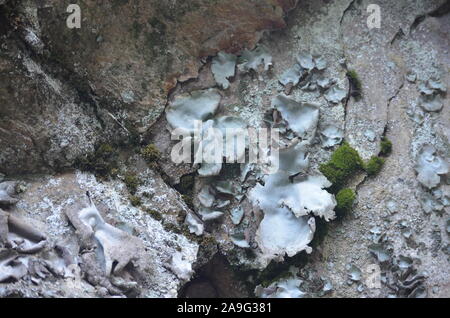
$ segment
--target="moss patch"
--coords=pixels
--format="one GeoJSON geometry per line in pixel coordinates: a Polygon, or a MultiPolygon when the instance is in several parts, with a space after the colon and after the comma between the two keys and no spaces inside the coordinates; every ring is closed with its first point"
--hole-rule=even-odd
{"type": "Polygon", "coordinates": [[[95,152],[90,154],[86,156],[80,157],[75,160],[75,167],[79,169],[85,171],[93,172],[96,176],[105,177],[109,175],[113,175],[117,170],[117,164],[118,152],[112,145],[106,144],[101,144],[96,148],[95,152]]]}
{"type": "Polygon", "coordinates": [[[358,75],[355,70],[348,70],[346,74],[351,86],[351,95],[354,97],[360,97],[362,93],[362,85],[358,75]]]}
{"type": "Polygon", "coordinates": [[[160,212],[154,210],[148,209],[146,209],[146,212],[153,218],[159,221],[163,220],[162,219],[162,216],[160,212]]]}
{"type": "Polygon", "coordinates": [[[352,189],[346,188],[341,190],[337,193],[336,198],[337,204],[335,210],[337,213],[338,217],[343,215],[350,211],[351,211],[354,202],[356,198],[356,194],[352,189]]]}
{"type": "Polygon", "coordinates": [[[365,169],[369,176],[372,176],[378,174],[382,168],[385,162],[385,159],[381,158],[382,157],[373,156],[368,162],[365,167],[365,169]]]}
{"type": "Polygon", "coordinates": [[[392,142],[388,139],[385,137],[383,137],[381,141],[380,148],[381,146],[380,154],[385,156],[389,155],[392,151],[392,142]]]}
{"type": "Polygon", "coordinates": [[[154,144],[150,144],[143,148],[142,148],[140,152],[143,157],[149,166],[153,168],[158,166],[157,162],[160,158],[161,154],[160,152],[154,144]]]}
{"type": "Polygon", "coordinates": [[[358,152],[347,143],[346,142],[338,148],[332,155],[331,159],[327,163],[320,165],[319,169],[322,174],[333,184],[330,190],[334,192],[338,191],[348,180],[352,176],[360,170],[362,170],[364,166],[362,159],[360,157],[358,152]]]}
{"type": "Polygon", "coordinates": [[[133,195],[129,197],[129,199],[132,205],[136,207],[141,205],[141,203],[142,203],[140,198],[134,195],[133,195]]]}
{"type": "Polygon", "coordinates": [[[131,194],[134,194],[137,190],[138,186],[140,185],[140,181],[138,177],[135,174],[131,173],[127,173],[124,178],[124,182],[127,187],[127,188],[131,194]]]}

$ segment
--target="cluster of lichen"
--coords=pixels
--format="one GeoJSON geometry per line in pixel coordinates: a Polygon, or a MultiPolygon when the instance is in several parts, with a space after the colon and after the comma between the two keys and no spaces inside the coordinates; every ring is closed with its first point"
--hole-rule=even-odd
{"type": "Polygon", "coordinates": [[[94,153],[81,157],[77,158],[75,162],[75,166],[79,169],[84,171],[88,171],[92,172],[98,176],[103,177],[110,175],[114,175],[117,170],[118,172],[117,161],[118,153],[115,148],[108,144],[102,144],[97,147],[94,153]]]}
{"type": "Polygon", "coordinates": [[[364,168],[364,164],[357,151],[345,142],[332,154],[331,159],[327,163],[320,165],[319,170],[332,184],[331,190],[335,192],[344,186],[348,179],[364,168]]]}
{"type": "Polygon", "coordinates": [[[336,211],[338,216],[341,216],[350,211],[351,211],[354,202],[356,198],[356,194],[352,189],[348,188],[344,188],[339,191],[336,195],[336,199],[337,203],[335,211],[336,211]]]}
{"type": "Polygon", "coordinates": [[[385,159],[382,158],[377,156],[374,156],[366,163],[365,168],[366,171],[369,176],[373,176],[379,173],[383,166],[385,162],[385,159]]]}
{"type": "Polygon", "coordinates": [[[358,75],[355,70],[348,70],[346,75],[347,75],[348,78],[351,86],[351,95],[355,97],[360,97],[362,93],[362,85],[358,75]]]}

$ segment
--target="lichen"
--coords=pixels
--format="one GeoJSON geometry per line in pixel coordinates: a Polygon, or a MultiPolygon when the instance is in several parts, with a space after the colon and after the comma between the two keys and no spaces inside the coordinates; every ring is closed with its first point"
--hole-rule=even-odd
{"type": "Polygon", "coordinates": [[[343,130],[339,128],[332,125],[329,125],[325,127],[320,131],[320,136],[322,143],[322,147],[327,148],[333,147],[341,143],[343,139],[344,135],[344,134],[343,130]]]}
{"type": "Polygon", "coordinates": [[[305,139],[312,138],[315,134],[319,118],[319,107],[315,104],[298,102],[283,95],[277,95],[272,101],[272,107],[280,112],[282,117],[288,124],[290,129],[298,136],[305,139]]]}
{"type": "Polygon", "coordinates": [[[227,89],[230,85],[229,78],[235,76],[235,70],[237,58],[234,54],[228,54],[224,52],[219,52],[217,56],[212,60],[211,70],[213,74],[217,84],[223,88],[223,89],[227,89]]]}
{"type": "Polygon", "coordinates": [[[184,94],[176,97],[168,106],[166,112],[166,118],[171,128],[174,129],[178,128],[191,134],[194,130],[194,121],[204,121],[210,119],[217,111],[221,97],[217,89],[209,89],[207,90],[194,91],[189,94],[184,94]]]}
{"type": "Polygon", "coordinates": [[[239,58],[239,63],[238,67],[240,71],[245,72],[252,70],[257,72],[259,65],[264,64],[264,70],[267,72],[272,64],[272,57],[269,53],[266,47],[261,45],[251,51],[247,50],[248,49],[244,50],[242,54],[239,58]]]}
{"type": "Polygon", "coordinates": [[[431,145],[424,145],[420,151],[417,157],[415,168],[418,174],[417,178],[420,183],[424,186],[430,189],[435,187],[440,184],[441,179],[441,175],[446,175],[449,171],[449,164],[445,159],[438,155],[437,151],[435,147],[431,145]]]}

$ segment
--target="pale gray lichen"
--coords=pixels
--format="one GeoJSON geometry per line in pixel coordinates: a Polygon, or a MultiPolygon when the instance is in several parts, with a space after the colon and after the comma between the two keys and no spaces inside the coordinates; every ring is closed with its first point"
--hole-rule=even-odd
{"type": "Polygon", "coordinates": [[[192,260],[184,260],[183,258],[183,254],[178,252],[177,251],[172,257],[170,265],[170,268],[175,275],[182,280],[186,281],[190,280],[194,272],[192,268],[192,260]]]}
{"type": "Polygon", "coordinates": [[[295,87],[299,82],[302,75],[303,74],[302,69],[299,64],[295,64],[294,66],[288,69],[283,73],[279,79],[279,82],[284,86],[291,84],[295,87]]]}
{"type": "Polygon", "coordinates": [[[236,194],[236,192],[232,182],[228,180],[224,180],[222,181],[218,181],[214,183],[214,189],[219,193],[228,195],[232,195],[232,196],[236,194]]]}
{"type": "Polygon", "coordinates": [[[15,251],[4,249],[0,249],[0,283],[12,281],[18,281],[27,274],[28,270],[25,264],[21,260],[20,256],[15,251]]]}
{"type": "Polygon", "coordinates": [[[213,58],[211,68],[211,70],[215,79],[216,83],[224,89],[226,89],[230,86],[229,78],[234,76],[235,72],[237,57],[232,54],[228,54],[224,52],[219,52],[217,56],[213,58]]]}
{"type": "Polygon", "coordinates": [[[347,97],[347,91],[341,88],[337,85],[336,85],[334,86],[333,86],[329,89],[326,92],[324,96],[326,100],[334,104],[338,104],[339,103],[347,97]]]}
{"type": "Polygon", "coordinates": [[[377,243],[369,246],[369,250],[377,259],[379,263],[384,263],[388,262],[391,258],[390,253],[384,248],[383,244],[377,243]]]}
{"type": "Polygon", "coordinates": [[[203,234],[204,230],[204,226],[200,219],[192,213],[189,212],[186,217],[185,222],[186,225],[188,226],[190,233],[197,234],[195,235],[200,236],[203,234]]]}
{"type": "Polygon", "coordinates": [[[205,207],[209,208],[213,206],[215,199],[214,195],[211,192],[211,187],[208,185],[204,185],[206,186],[203,186],[197,196],[198,199],[201,204],[205,207]]]}
{"type": "Polygon", "coordinates": [[[352,264],[353,265],[349,266],[348,273],[348,277],[351,281],[356,282],[360,281],[362,277],[362,273],[360,269],[356,266],[352,264]]]}
{"type": "Polygon", "coordinates": [[[327,148],[333,147],[341,143],[344,137],[344,133],[343,130],[333,125],[326,125],[320,132],[320,136],[322,143],[322,147],[327,148]]]}
{"type": "Polygon", "coordinates": [[[298,136],[304,139],[311,139],[315,134],[319,117],[319,106],[316,104],[298,102],[283,95],[277,95],[272,101],[272,107],[280,112],[282,117],[288,124],[290,129],[298,136]]]}
{"type": "Polygon", "coordinates": [[[212,117],[218,109],[221,97],[217,89],[209,89],[205,90],[195,91],[188,94],[183,94],[175,97],[175,99],[170,103],[166,110],[166,118],[172,130],[178,128],[191,134],[194,130],[194,121],[204,121],[212,117]]]}
{"type": "Polygon", "coordinates": [[[241,248],[250,248],[250,246],[246,238],[244,233],[240,232],[230,235],[230,239],[232,242],[232,243],[241,248]]]}
{"type": "Polygon", "coordinates": [[[32,226],[29,221],[10,214],[0,210],[0,243],[20,253],[27,254],[33,254],[38,252],[46,246],[47,242],[46,236],[32,226]]]}
{"type": "Polygon", "coordinates": [[[302,52],[297,56],[297,60],[301,67],[309,71],[311,71],[315,68],[320,71],[325,69],[327,67],[327,63],[325,59],[323,57],[319,56],[313,57],[310,53],[302,52]]]}
{"type": "Polygon", "coordinates": [[[422,95],[420,98],[420,106],[425,110],[429,112],[436,112],[440,111],[443,107],[443,103],[441,98],[440,95],[422,95]]]}
{"type": "Polygon", "coordinates": [[[419,102],[421,107],[425,110],[429,112],[439,112],[443,108],[443,104],[442,100],[441,95],[445,94],[447,90],[446,86],[442,83],[440,79],[436,78],[430,78],[428,81],[419,83],[418,89],[421,94],[419,102]]]}
{"type": "Polygon", "coordinates": [[[417,177],[418,181],[424,186],[430,189],[435,187],[440,184],[441,179],[441,175],[446,175],[449,171],[448,162],[444,159],[438,155],[436,149],[431,145],[424,145],[417,156],[415,168],[418,174],[417,177]]]}
{"type": "Polygon", "coordinates": [[[220,218],[224,215],[224,213],[220,211],[216,211],[211,209],[205,208],[200,208],[198,212],[201,216],[203,221],[207,222],[210,221],[216,220],[220,218]]]}
{"type": "Polygon", "coordinates": [[[96,245],[101,252],[98,256],[99,262],[103,267],[105,275],[109,276],[115,273],[120,273],[129,263],[137,260],[144,252],[144,247],[141,240],[105,222],[103,218],[89,197],[89,204],[82,203],[81,206],[77,205],[70,207],[66,212],[67,217],[76,229],[78,234],[83,241],[87,241],[94,237],[96,245]]]}
{"type": "Polygon", "coordinates": [[[222,168],[222,164],[224,157],[226,162],[242,162],[245,157],[245,153],[247,146],[246,131],[244,130],[247,126],[245,122],[239,118],[231,116],[223,116],[207,121],[202,125],[201,140],[193,139],[198,149],[195,157],[202,158],[203,162],[198,170],[199,175],[203,177],[215,176],[219,175],[222,168]],[[227,139],[233,139],[228,142],[227,139]]]}
{"type": "Polygon", "coordinates": [[[316,81],[317,85],[321,88],[325,90],[326,89],[330,88],[331,85],[335,83],[335,80],[333,79],[328,78],[324,77],[319,77],[316,81]]]}
{"type": "Polygon", "coordinates": [[[419,200],[420,203],[422,208],[426,214],[429,214],[433,212],[440,212],[444,209],[444,205],[441,203],[439,199],[435,198],[432,193],[426,192],[425,192],[420,195],[419,200]]]}
{"type": "Polygon", "coordinates": [[[296,277],[298,270],[293,270],[291,267],[291,276],[288,278],[282,279],[274,282],[267,287],[259,285],[255,288],[255,293],[256,297],[263,298],[302,298],[307,294],[299,289],[303,281],[296,277]]]}
{"type": "Polygon", "coordinates": [[[286,148],[280,149],[278,154],[279,164],[279,171],[282,171],[287,174],[291,176],[296,174],[304,170],[308,167],[309,163],[309,159],[308,154],[306,148],[306,143],[297,143],[286,148]]]}
{"type": "Polygon", "coordinates": [[[16,204],[19,200],[15,197],[16,193],[16,187],[18,183],[14,181],[8,181],[0,183],[0,204],[3,205],[11,205],[16,204]]]}
{"type": "Polygon", "coordinates": [[[313,56],[309,53],[303,52],[297,56],[297,60],[301,67],[309,71],[311,71],[315,66],[315,64],[313,60],[313,56]]]}
{"type": "Polygon", "coordinates": [[[272,57],[269,53],[266,47],[261,45],[251,51],[245,49],[240,57],[240,63],[238,66],[239,70],[243,72],[247,72],[251,70],[258,71],[258,67],[262,64],[264,64],[264,70],[267,72],[272,64],[272,57]]]}
{"type": "Polygon", "coordinates": [[[240,206],[237,207],[231,210],[230,214],[232,215],[230,216],[233,223],[233,224],[238,225],[240,224],[244,216],[244,211],[242,207],[240,206]]]}
{"type": "Polygon", "coordinates": [[[309,253],[312,249],[307,245],[312,240],[315,229],[315,222],[314,217],[310,217],[310,214],[320,216],[329,221],[335,217],[333,210],[336,204],[334,197],[323,189],[331,184],[323,177],[309,177],[302,181],[297,183],[291,183],[289,180],[289,175],[282,172],[266,176],[264,185],[257,184],[250,192],[250,200],[264,212],[264,218],[260,224],[257,233],[257,241],[265,256],[272,259],[278,257],[283,258],[284,254],[292,256],[305,249],[309,253]]]}

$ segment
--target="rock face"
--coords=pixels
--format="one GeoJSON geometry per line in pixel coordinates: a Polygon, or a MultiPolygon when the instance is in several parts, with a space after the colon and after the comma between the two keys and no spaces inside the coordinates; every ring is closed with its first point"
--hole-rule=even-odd
{"type": "MultiPolygon", "coordinates": [[[[450,203],[449,166],[450,112],[448,106],[450,15],[445,1],[377,1],[381,9],[381,28],[368,27],[370,1],[331,1],[257,0],[126,1],[82,2],[80,30],[66,27],[68,1],[0,1],[0,212],[0,295],[79,297],[177,297],[230,297],[449,297],[450,291],[448,216],[450,203]],[[260,153],[269,163],[228,164],[231,155],[221,149],[218,162],[191,164],[174,162],[171,155],[176,141],[171,139],[171,132],[194,133],[193,119],[203,122],[203,141],[192,137],[192,144],[206,147],[226,139],[208,131],[214,127],[224,134],[227,128],[278,128],[280,139],[270,153],[260,153]],[[366,162],[347,174],[349,156],[330,164],[343,142],[366,162]],[[356,202],[338,202],[343,185],[348,193],[356,193],[356,202]],[[370,159],[375,157],[379,174],[369,174],[370,159]],[[280,161],[276,175],[269,172],[277,153],[280,161]]],[[[244,137],[244,146],[235,157],[244,157],[251,149],[244,137]]]]}
{"type": "Polygon", "coordinates": [[[19,173],[10,163],[16,161],[22,168],[20,172],[40,171],[70,166],[78,155],[93,151],[93,146],[100,138],[122,140],[136,131],[143,132],[161,115],[167,102],[167,94],[178,82],[196,77],[202,64],[201,59],[215,54],[220,50],[237,51],[245,47],[252,48],[259,40],[263,31],[285,27],[284,14],[296,5],[296,1],[281,0],[253,1],[226,0],[214,2],[200,0],[171,2],[151,1],[126,1],[118,0],[101,3],[89,2],[81,6],[82,24],[80,29],[69,29],[66,25],[68,1],[45,1],[37,3],[33,1],[6,1],[2,7],[2,51],[0,71],[4,80],[1,84],[1,102],[0,145],[5,149],[0,156],[0,170],[6,173],[19,173]],[[25,92],[18,87],[29,87],[25,92]]]}

